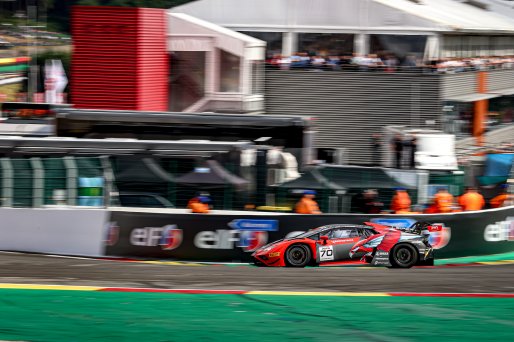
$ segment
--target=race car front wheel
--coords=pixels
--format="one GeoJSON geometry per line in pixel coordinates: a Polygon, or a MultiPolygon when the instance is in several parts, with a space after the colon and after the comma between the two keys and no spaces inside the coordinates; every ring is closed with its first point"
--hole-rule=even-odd
{"type": "Polygon", "coordinates": [[[292,267],[304,267],[310,262],[311,258],[311,252],[308,246],[304,245],[291,245],[286,251],[285,257],[286,265],[292,267]]]}
{"type": "Polygon", "coordinates": [[[398,244],[392,249],[391,256],[391,265],[396,268],[409,268],[413,266],[417,262],[418,258],[418,253],[415,247],[409,244],[398,244]]]}

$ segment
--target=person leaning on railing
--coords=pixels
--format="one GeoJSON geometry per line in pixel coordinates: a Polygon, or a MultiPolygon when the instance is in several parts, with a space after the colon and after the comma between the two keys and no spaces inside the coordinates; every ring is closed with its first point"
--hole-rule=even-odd
{"type": "Polygon", "coordinates": [[[394,213],[399,214],[403,214],[410,213],[411,201],[410,197],[405,188],[396,188],[395,190],[395,194],[391,202],[391,209],[394,213]]]}
{"type": "Polygon", "coordinates": [[[490,207],[493,208],[498,208],[503,206],[507,199],[508,199],[509,195],[507,191],[508,190],[508,186],[507,184],[503,184],[501,185],[502,193],[501,193],[490,200],[490,207]]]}
{"type": "Polygon", "coordinates": [[[303,197],[298,202],[295,207],[295,212],[301,214],[321,214],[321,212],[317,203],[314,199],[316,194],[316,192],[312,190],[307,190],[306,192],[305,190],[303,197]]]}
{"type": "Polygon", "coordinates": [[[463,211],[474,211],[483,209],[485,205],[485,201],[483,197],[476,188],[472,187],[468,187],[463,195],[459,197],[458,202],[463,211]]]}
{"type": "Polygon", "coordinates": [[[188,206],[192,213],[209,213],[210,209],[209,205],[210,201],[210,198],[206,196],[197,196],[189,201],[188,206]]]}
{"type": "Polygon", "coordinates": [[[438,189],[438,192],[434,195],[432,203],[427,213],[446,213],[453,212],[454,202],[454,197],[450,194],[446,188],[443,187],[438,189]]]}

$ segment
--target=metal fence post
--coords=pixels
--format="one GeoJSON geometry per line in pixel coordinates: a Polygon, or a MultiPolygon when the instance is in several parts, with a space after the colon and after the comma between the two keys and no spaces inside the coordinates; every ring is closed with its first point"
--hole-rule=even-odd
{"type": "Polygon", "coordinates": [[[78,173],[76,164],[74,156],[67,156],[63,158],[64,164],[66,169],[67,183],[67,196],[68,200],[67,201],[69,206],[75,206],[77,198],[77,181],[78,173]]]}
{"type": "Polygon", "coordinates": [[[112,199],[111,195],[115,192],[117,192],[114,182],[115,177],[114,174],[111,163],[110,164],[109,156],[101,156],[100,161],[102,166],[104,179],[105,181],[103,197],[104,197],[104,206],[107,207],[111,206],[114,203],[111,203],[112,199]]]}
{"type": "Polygon", "coordinates": [[[33,192],[32,207],[41,207],[44,202],[44,188],[45,178],[44,180],[45,175],[43,165],[40,157],[34,157],[30,159],[30,163],[33,170],[33,192]]]}
{"type": "Polygon", "coordinates": [[[13,207],[13,171],[12,164],[10,158],[0,158],[0,164],[2,168],[2,207],[13,207]]]}

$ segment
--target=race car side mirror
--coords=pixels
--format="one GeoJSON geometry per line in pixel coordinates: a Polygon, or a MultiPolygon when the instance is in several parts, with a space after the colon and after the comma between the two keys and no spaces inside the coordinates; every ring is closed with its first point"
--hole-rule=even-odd
{"type": "Polygon", "coordinates": [[[323,245],[326,245],[327,244],[327,240],[330,238],[327,236],[320,236],[320,239],[323,245]]]}

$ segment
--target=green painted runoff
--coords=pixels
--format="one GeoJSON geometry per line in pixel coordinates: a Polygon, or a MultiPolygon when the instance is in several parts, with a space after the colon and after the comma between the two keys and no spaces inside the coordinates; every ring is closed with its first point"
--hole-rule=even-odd
{"type": "Polygon", "coordinates": [[[514,340],[514,298],[379,297],[286,296],[264,295],[202,295],[159,293],[130,293],[1,289],[0,294],[0,340],[13,341],[138,341],[285,341],[289,340],[318,341],[454,341],[514,340]]]}

